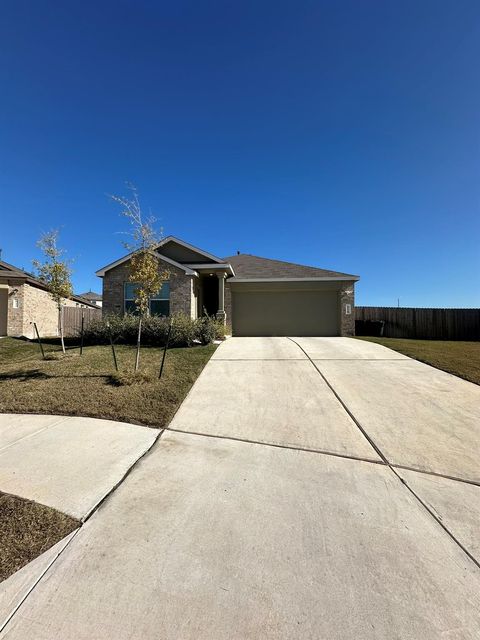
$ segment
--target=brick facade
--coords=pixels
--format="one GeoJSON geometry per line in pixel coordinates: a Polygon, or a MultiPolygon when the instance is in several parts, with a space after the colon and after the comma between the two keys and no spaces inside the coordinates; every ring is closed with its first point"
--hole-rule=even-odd
{"type": "MultiPolygon", "coordinates": [[[[160,270],[168,272],[170,285],[170,313],[184,313],[194,318],[196,314],[195,293],[193,280],[194,276],[185,275],[184,271],[161,260],[160,270]]],[[[105,315],[112,314],[123,315],[124,311],[124,284],[129,281],[130,273],[130,267],[129,262],[125,262],[107,271],[103,277],[103,305],[102,310],[105,315]]]]}
{"type": "MultiPolygon", "coordinates": [[[[25,283],[13,286],[9,286],[8,295],[7,320],[7,336],[35,338],[34,328],[32,323],[36,322],[39,332],[42,337],[58,336],[59,334],[57,306],[48,291],[25,283]]],[[[80,306],[74,300],[64,300],[65,306],[80,306]]]]}
{"type": "Polygon", "coordinates": [[[340,324],[341,336],[355,336],[355,310],[354,301],[355,281],[347,281],[342,284],[339,292],[339,296],[341,309],[341,322],[340,324]],[[346,305],[350,305],[351,313],[347,316],[346,309],[346,305]]]}
{"type": "Polygon", "coordinates": [[[23,318],[25,305],[24,301],[25,285],[19,286],[9,286],[8,290],[7,309],[7,335],[12,336],[24,336],[23,330],[24,324],[23,318]],[[14,308],[14,300],[17,300],[18,307],[14,308]]]}

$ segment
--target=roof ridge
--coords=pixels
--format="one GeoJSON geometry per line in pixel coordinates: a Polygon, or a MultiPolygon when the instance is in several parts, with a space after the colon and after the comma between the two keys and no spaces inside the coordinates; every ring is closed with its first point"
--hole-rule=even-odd
{"type": "MultiPolygon", "coordinates": [[[[267,260],[273,262],[278,262],[295,266],[308,267],[308,268],[324,270],[328,270],[330,269],[325,269],[311,265],[308,265],[299,263],[295,263],[290,261],[274,259],[275,258],[269,258],[261,256],[254,254],[241,253],[236,255],[246,255],[251,257],[258,258],[263,260],[267,260]]],[[[232,258],[236,256],[230,256],[232,258]]]]}
{"type": "Polygon", "coordinates": [[[340,272],[333,269],[327,269],[320,267],[298,263],[293,262],[289,261],[263,257],[254,254],[246,253],[240,253],[224,258],[225,260],[229,260],[238,257],[243,256],[247,256],[271,262],[284,264],[299,267],[318,270],[319,271],[324,271],[341,275],[358,277],[353,274],[348,274],[344,272],[340,272]]]}

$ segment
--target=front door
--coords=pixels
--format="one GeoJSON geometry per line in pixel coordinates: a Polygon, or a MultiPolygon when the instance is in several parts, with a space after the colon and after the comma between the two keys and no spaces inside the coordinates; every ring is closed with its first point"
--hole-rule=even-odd
{"type": "Polygon", "coordinates": [[[201,316],[205,313],[210,316],[214,316],[218,310],[218,279],[216,275],[207,275],[202,278],[203,293],[202,302],[203,307],[201,311],[201,316]]]}

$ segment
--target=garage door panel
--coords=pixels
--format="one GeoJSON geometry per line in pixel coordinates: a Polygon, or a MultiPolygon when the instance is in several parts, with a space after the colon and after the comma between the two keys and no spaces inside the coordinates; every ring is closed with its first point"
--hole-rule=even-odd
{"type": "Polygon", "coordinates": [[[338,291],[297,291],[289,289],[285,291],[273,290],[251,291],[232,291],[232,328],[234,336],[334,336],[339,335],[339,320],[338,291]]]}

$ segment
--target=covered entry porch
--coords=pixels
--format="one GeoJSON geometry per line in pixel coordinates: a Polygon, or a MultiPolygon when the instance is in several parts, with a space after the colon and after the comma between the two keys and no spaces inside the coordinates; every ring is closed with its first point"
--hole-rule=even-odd
{"type": "Polygon", "coordinates": [[[232,275],[228,265],[204,265],[194,267],[198,273],[198,277],[195,281],[194,286],[194,292],[196,299],[196,316],[201,317],[206,315],[210,316],[214,316],[219,320],[226,323],[225,294],[225,282],[228,276],[232,275]]]}

